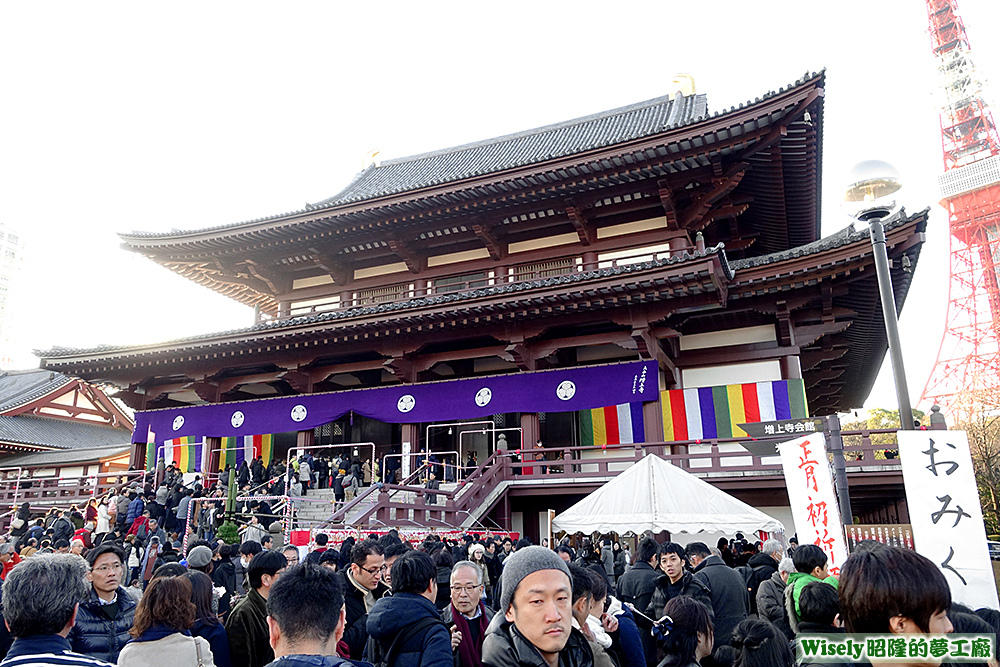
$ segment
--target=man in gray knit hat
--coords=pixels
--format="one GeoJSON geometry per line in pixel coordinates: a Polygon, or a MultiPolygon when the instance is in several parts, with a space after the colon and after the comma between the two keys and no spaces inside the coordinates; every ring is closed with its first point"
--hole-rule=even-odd
{"type": "Polygon", "coordinates": [[[594,662],[591,650],[584,636],[572,626],[572,583],[568,567],[561,557],[547,548],[531,546],[519,549],[506,560],[501,578],[501,592],[499,610],[489,625],[483,645],[482,663],[487,667],[557,666],[592,667],[594,662]]]}

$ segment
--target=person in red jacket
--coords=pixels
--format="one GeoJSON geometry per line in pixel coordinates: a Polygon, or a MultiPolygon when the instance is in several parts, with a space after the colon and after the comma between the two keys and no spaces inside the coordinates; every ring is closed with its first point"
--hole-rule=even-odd
{"type": "Polygon", "coordinates": [[[0,571],[0,579],[5,581],[9,572],[22,560],[19,555],[15,552],[13,544],[8,543],[0,544],[0,563],[2,563],[2,571],[0,571]]]}

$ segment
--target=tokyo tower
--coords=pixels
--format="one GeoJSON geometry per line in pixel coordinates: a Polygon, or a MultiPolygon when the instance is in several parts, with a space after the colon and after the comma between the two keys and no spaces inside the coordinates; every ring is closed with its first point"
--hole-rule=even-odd
{"type": "Polygon", "coordinates": [[[965,398],[973,395],[994,396],[1000,385],[1000,288],[997,271],[1000,266],[1000,142],[992,114],[983,97],[983,84],[971,59],[969,41],[955,0],[926,0],[932,46],[944,92],[944,102],[940,111],[940,119],[944,172],[939,179],[943,205],[949,212],[950,266],[949,298],[946,328],[940,345],[935,366],[922,392],[920,404],[933,402],[952,409],[965,398]]]}

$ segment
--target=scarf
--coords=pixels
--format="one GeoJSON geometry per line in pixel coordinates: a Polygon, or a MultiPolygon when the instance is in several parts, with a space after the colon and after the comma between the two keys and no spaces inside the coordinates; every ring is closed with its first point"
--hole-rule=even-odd
{"type": "Polygon", "coordinates": [[[469,620],[452,605],[451,609],[453,622],[463,638],[458,648],[461,667],[483,667],[481,646],[488,626],[484,602],[480,601],[479,606],[480,616],[471,621],[479,625],[479,636],[480,647],[473,646],[471,639],[472,635],[469,628],[469,620]]]}

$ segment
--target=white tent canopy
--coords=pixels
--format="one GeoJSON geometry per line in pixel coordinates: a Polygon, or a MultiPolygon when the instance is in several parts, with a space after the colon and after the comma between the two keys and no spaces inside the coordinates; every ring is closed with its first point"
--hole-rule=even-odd
{"type": "Polygon", "coordinates": [[[647,530],[658,532],[664,530],[675,533],[784,531],[783,523],[653,454],[648,456],[552,520],[553,530],[574,533],[612,532],[623,533],[630,531],[639,534],[647,530]]]}

